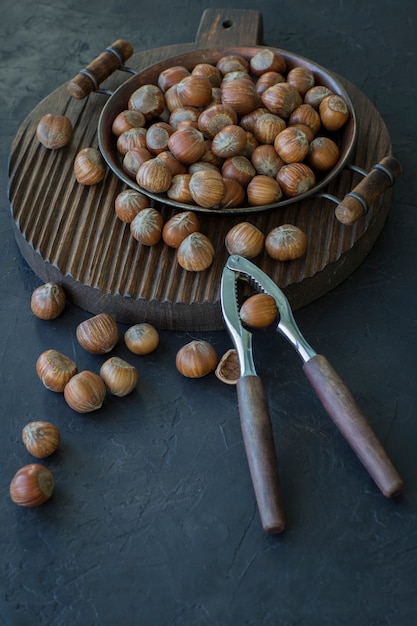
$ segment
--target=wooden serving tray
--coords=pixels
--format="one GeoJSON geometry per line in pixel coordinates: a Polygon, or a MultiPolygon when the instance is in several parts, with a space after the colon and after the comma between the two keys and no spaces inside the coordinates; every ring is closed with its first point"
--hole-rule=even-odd
{"type": "MultiPolygon", "coordinates": [[[[309,243],[306,257],[287,263],[278,263],[263,253],[254,260],[285,292],[294,310],[304,306],[325,294],[348,277],[365,258],[383,228],[389,209],[392,193],[390,187],[372,203],[366,215],[352,225],[341,224],[334,216],[335,203],[317,196],[283,207],[258,213],[239,215],[200,214],[202,231],[211,238],[216,249],[215,259],[211,267],[201,273],[191,273],[181,269],[177,263],[174,250],[161,243],[151,248],[141,245],[131,237],[129,228],[115,216],[114,199],[127,186],[109,170],[101,183],[91,187],[78,185],[73,174],[73,160],[82,147],[97,146],[97,123],[107,96],[94,92],[82,101],[69,96],[66,83],[43,100],[22,123],[12,144],[9,171],[9,197],[16,240],[24,258],[37,276],[44,282],[52,280],[63,285],[70,301],[91,313],[108,312],[119,322],[130,324],[147,321],[162,329],[197,331],[220,330],[224,328],[220,303],[220,286],[221,274],[228,256],[224,243],[225,234],[235,224],[243,220],[252,222],[266,234],[274,227],[284,223],[296,224],[306,232],[309,243]],[[43,147],[36,138],[36,125],[45,113],[65,114],[73,123],[74,135],[70,144],[63,149],[52,151],[43,147]]],[[[262,19],[258,11],[222,10],[211,9],[204,11],[195,42],[168,46],[137,53],[129,59],[128,66],[137,72],[161,60],[197,49],[224,46],[261,45],[262,19]]],[[[357,115],[358,137],[351,162],[366,171],[391,153],[391,143],[385,124],[371,102],[356,88],[341,77],[337,77],[349,94],[357,115]]],[[[360,181],[359,175],[347,168],[330,183],[327,192],[341,199],[360,181]]],[[[124,72],[117,71],[101,85],[112,92],[127,79],[124,72]]],[[[162,203],[155,203],[166,221],[175,211],[162,203]]]]}

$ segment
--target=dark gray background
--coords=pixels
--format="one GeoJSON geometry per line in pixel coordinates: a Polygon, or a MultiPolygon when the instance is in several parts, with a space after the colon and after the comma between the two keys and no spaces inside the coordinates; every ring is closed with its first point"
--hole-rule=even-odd
{"type": "MultiPolygon", "coordinates": [[[[7,626],[46,625],[249,626],[412,626],[417,623],[416,576],[417,553],[416,390],[416,204],[417,20],[414,0],[259,2],[206,2],[179,0],[153,2],[74,0],[45,3],[22,0],[2,4],[0,34],[0,181],[2,189],[0,219],[0,417],[3,431],[0,440],[0,624],[7,626]],[[268,537],[261,531],[242,442],[234,387],[224,386],[212,376],[193,382],[180,377],[173,365],[177,349],[192,338],[186,333],[161,332],[161,347],[149,358],[135,360],[140,376],[139,389],[126,399],[108,399],[100,413],[80,417],[64,405],[63,398],[44,389],[35,373],[35,360],[43,350],[53,347],[73,356],[84,368],[96,369],[98,363],[75,343],[74,329],[88,314],[69,304],[60,319],[45,324],[30,313],[30,294],[40,282],[21,258],[13,237],[7,197],[7,161],[13,137],[29,112],[116,38],[131,40],[136,51],[194,40],[203,10],[208,7],[258,8],[264,16],[264,43],[301,54],[344,76],[364,92],[378,109],[390,132],[394,153],[404,167],[396,184],[387,224],[367,258],[346,282],[295,315],[302,330],[316,350],[326,355],[350,388],[406,481],[406,491],[399,503],[385,500],[327,417],[301,370],[299,358],[282,338],[272,336],[255,344],[255,362],[264,382],[274,425],[289,526],[281,537],[268,537]],[[9,482],[17,469],[32,460],[19,440],[22,426],[31,419],[48,419],[60,426],[63,447],[46,462],[56,476],[56,490],[51,502],[33,511],[18,508],[9,500],[9,482]]],[[[220,355],[231,346],[225,331],[198,335],[211,341],[220,355]]],[[[116,354],[129,357],[121,344],[116,354]]]]}

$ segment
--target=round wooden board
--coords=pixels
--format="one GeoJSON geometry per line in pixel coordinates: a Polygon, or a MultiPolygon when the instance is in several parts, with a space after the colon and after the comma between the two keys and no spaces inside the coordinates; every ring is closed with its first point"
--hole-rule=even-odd
{"type": "MultiPolygon", "coordinates": [[[[162,242],[152,248],[141,245],[131,237],[129,227],[115,217],[114,198],[127,186],[109,170],[101,183],[91,187],[78,185],[73,174],[73,161],[78,151],[85,146],[97,146],[97,124],[106,96],[95,92],[82,101],[71,98],[65,83],[41,102],[22,123],[12,145],[9,169],[9,197],[16,240],[23,256],[36,275],[44,282],[53,280],[63,285],[70,301],[91,313],[108,312],[119,322],[130,324],[147,321],[162,329],[197,331],[220,330],[224,328],[220,303],[220,286],[221,274],[228,256],[224,243],[225,234],[236,223],[243,220],[252,222],[266,234],[274,227],[284,223],[296,224],[306,232],[309,244],[305,258],[287,263],[274,262],[265,252],[254,260],[285,292],[294,310],[322,296],[348,277],[365,258],[383,228],[390,207],[391,189],[382,194],[364,217],[351,226],[342,225],[334,216],[335,203],[317,196],[277,209],[252,214],[236,215],[200,214],[202,230],[213,242],[217,253],[212,266],[203,272],[193,273],[181,269],[176,261],[176,253],[162,242]],[[47,113],[66,114],[73,123],[74,135],[71,143],[63,149],[52,151],[43,147],[36,138],[36,127],[41,117],[47,113]]],[[[231,11],[209,10],[204,13],[195,43],[168,46],[134,54],[127,65],[138,72],[162,59],[205,47],[244,45],[260,45],[260,16],[253,11],[231,11]]],[[[362,92],[341,77],[337,77],[349,93],[357,115],[358,137],[351,161],[366,172],[391,152],[391,142],[385,125],[378,112],[362,92]]],[[[361,180],[359,175],[347,169],[330,183],[326,192],[341,199],[361,180]]],[[[126,73],[116,72],[102,86],[113,91],[126,80],[126,73]]],[[[175,211],[163,203],[156,203],[165,221],[175,211]]]]}

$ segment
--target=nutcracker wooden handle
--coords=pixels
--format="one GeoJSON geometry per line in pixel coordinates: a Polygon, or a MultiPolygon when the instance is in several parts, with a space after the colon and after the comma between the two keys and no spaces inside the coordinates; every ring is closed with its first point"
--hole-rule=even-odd
{"type": "Polygon", "coordinates": [[[116,70],[122,68],[127,59],[131,57],[133,53],[133,47],[129,42],[119,39],[114,42],[109,46],[85,68],[80,71],[73,79],[69,81],[67,88],[71,96],[77,99],[83,99],[91,92],[98,91],[100,84],[116,70]]]}
{"type": "Polygon", "coordinates": [[[237,382],[237,389],[239,409],[243,438],[251,476],[263,528],[267,533],[276,534],[281,533],[285,528],[285,519],[282,502],[280,485],[273,433],[261,379],[255,375],[240,377],[237,382]]]}
{"type": "Polygon", "coordinates": [[[357,405],[351,393],[346,387],[343,382],[333,369],[324,356],[316,355],[306,362],[303,366],[305,372],[323,405],[343,436],[356,454],[384,495],[389,498],[397,497],[403,491],[403,482],[368,422],[357,405]]]}
{"type": "Polygon", "coordinates": [[[371,170],[355,188],[349,193],[345,197],[337,206],[335,210],[336,218],[342,223],[348,225],[352,225],[366,213],[368,207],[387,189],[392,186],[402,170],[401,164],[393,157],[386,157],[371,169],[371,170]]]}

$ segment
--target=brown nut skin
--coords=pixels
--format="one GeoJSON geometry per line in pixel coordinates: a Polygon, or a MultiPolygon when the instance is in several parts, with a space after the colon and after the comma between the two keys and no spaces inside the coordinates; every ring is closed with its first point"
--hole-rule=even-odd
{"type": "Polygon", "coordinates": [[[349,116],[349,109],[344,99],[340,96],[334,93],[333,95],[327,96],[322,100],[319,106],[319,112],[322,123],[325,128],[330,131],[334,131],[339,129],[346,123],[349,116]]]}
{"type": "Polygon", "coordinates": [[[73,136],[73,129],[71,121],[66,116],[62,115],[46,114],[39,122],[36,129],[36,135],[41,144],[49,149],[59,149],[67,145],[71,140],[73,136]]]}
{"type": "Polygon", "coordinates": [[[74,173],[78,183],[88,186],[96,184],[104,179],[106,172],[106,166],[99,150],[90,146],[79,151],[74,160],[74,173]]]}
{"type": "Polygon", "coordinates": [[[76,363],[70,358],[54,349],[50,349],[43,352],[38,358],[36,364],[36,372],[45,387],[51,391],[62,393],[66,385],[69,381],[78,371],[76,363]]]}
{"type": "Polygon", "coordinates": [[[277,174],[277,180],[284,194],[289,197],[294,197],[306,192],[314,186],[316,179],[315,175],[312,169],[304,163],[296,162],[287,164],[281,167],[277,174]]]}
{"type": "Polygon", "coordinates": [[[177,86],[177,93],[180,100],[184,106],[193,106],[197,108],[202,108],[206,106],[210,103],[212,96],[212,85],[209,79],[205,76],[194,74],[189,75],[191,76],[187,76],[180,81],[177,86]]]}
{"type": "Polygon", "coordinates": [[[189,188],[189,184],[191,177],[191,173],[182,174],[174,175],[172,178],[171,184],[167,191],[167,196],[169,199],[182,204],[193,204],[193,199],[189,188]]]}
{"type": "Polygon", "coordinates": [[[267,72],[273,71],[281,74],[285,72],[286,68],[286,62],[283,56],[279,52],[266,48],[262,49],[253,56],[250,61],[250,69],[255,75],[259,76],[267,72]]]}
{"type": "Polygon", "coordinates": [[[227,233],[225,239],[225,245],[230,255],[235,254],[251,259],[259,255],[263,251],[265,237],[263,233],[254,225],[248,222],[240,222],[231,228],[227,233]]]}
{"type": "Polygon", "coordinates": [[[130,224],[139,212],[149,206],[149,201],[147,197],[134,189],[127,189],[117,194],[115,201],[115,211],[117,216],[122,222],[130,224]]]}
{"type": "Polygon", "coordinates": [[[146,120],[148,121],[162,114],[165,107],[165,101],[163,92],[157,85],[149,84],[142,85],[132,93],[128,101],[128,109],[139,111],[144,115],[146,120]]]}
{"type": "Polygon", "coordinates": [[[278,312],[276,303],[274,298],[268,294],[264,293],[258,293],[249,297],[241,306],[239,314],[243,323],[254,328],[263,328],[269,326],[275,321],[278,312]]]}
{"type": "Polygon", "coordinates": [[[111,351],[115,346],[119,340],[119,330],[116,322],[108,313],[100,313],[81,322],[76,329],[76,337],[80,345],[87,351],[92,354],[105,354],[111,351]]]}
{"type": "Polygon", "coordinates": [[[32,293],[30,306],[34,315],[43,320],[49,320],[57,318],[64,310],[66,302],[66,295],[63,287],[52,281],[51,281],[37,287],[32,293]]]}
{"type": "Polygon", "coordinates": [[[119,113],[114,120],[112,124],[112,131],[115,136],[119,136],[126,131],[132,128],[137,127],[144,127],[146,123],[145,117],[142,112],[130,110],[126,110],[119,113]]]}
{"type": "Polygon", "coordinates": [[[177,251],[177,261],[182,268],[188,271],[202,271],[208,268],[212,263],[214,259],[215,251],[210,239],[202,233],[198,232],[193,232],[182,241],[177,251]]]}
{"type": "Polygon", "coordinates": [[[298,128],[291,126],[289,126],[277,135],[274,141],[274,148],[283,161],[286,163],[302,162],[308,153],[309,143],[306,134],[298,128]]]}
{"type": "Polygon", "coordinates": [[[232,157],[225,160],[222,166],[221,171],[223,177],[235,180],[245,189],[253,177],[256,173],[255,169],[248,158],[240,155],[232,157]]]}
{"type": "Polygon", "coordinates": [[[321,121],[319,113],[309,104],[303,103],[294,110],[290,115],[288,119],[288,124],[292,126],[298,125],[296,126],[300,127],[300,125],[307,126],[310,130],[312,135],[315,136],[319,130],[321,125],[321,121]]]}
{"type": "Polygon", "coordinates": [[[332,95],[333,92],[327,87],[320,85],[315,85],[306,92],[304,96],[304,103],[309,104],[316,110],[318,110],[321,101],[327,96],[332,95]]]}
{"type": "Polygon", "coordinates": [[[251,158],[251,162],[255,169],[257,174],[267,175],[275,178],[279,170],[285,163],[281,157],[277,153],[273,145],[265,144],[261,144],[256,147],[252,153],[251,158]]]}
{"type": "Polygon", "coordinates": [[[223,128],[228,125],[237,124],[237,115],[235,111],[232,107],[221,104],[219,105],[213,105],[202,110],[198,118],[198,128],[203,133],[206,138],[211,139],[223,128]]]}
{"type": "Polygon", "coordinates": [[[136,368],[125,360],[118,357],[111,357],[102,364],[100,371],[100,375],[110,393],[118,397],[124,397],[134,390],[138,381],[138,373],[136,368]]]}
{"type": "Polygon", "coordinates": [[[317,137],[310,143],[307,161],[314,171],[319,172],[325,172],[331,169],[337,162],[340,155],[340,151],[336,143],[328,137],[317,137]]]}
{"type": "Polygon", "coordinates": [[[136,175],[136,180],[139,186],[146,191],[153,193],[161,193],[167,191],[172,181],[172,172],[167,164],[157,156],[143,162],[140,166],[136,175]]]}
{"type": "Polygon", "coordinates": [[[193,340],[178,350],[176,357],[176,367],[183,376],[190,378],[200,378],[214,371],[218,362],[218,357],[214,348],[209,342],[202,340],[193,340]]]}
{"type": "Polygon", "coordinates": [[[232,208],[245,206],[244,205],[246,197],[245,191],[241,184],[235,180],[231,179],[223,178],[224,185],[225,191],[224,195],[219,204],[220,207],[225,208],[232,208]]]}
{"type": "Polygon", "coordinates": [[[13,502],[17,505],[30,508],[39,506],[49,500],[54,490],[55,482],[53,474],[49,468],[37,463],[33,463],[25,466],[19,469],[14,476],[10,484],[10,496],[13,502]]]}
{"type": "Polygon", "coordinates": [[[314,73],[309,69],[303,66],[296,66],[290,70],[287,74],[286,78],[288,83],[296,88],[300,95],[304,96],[307,91],[312,88],[315,84],[315,80],[314,73]]]}
{"type": "Polygon", "coordinates": [[[176,130],[169,138],[168,143],[168,150],[182,163],[188,165],[197,161],[202,157],[206,150],[205,138],[202,133],[194,128],[190,127],[176,130]]]}
{"type": "Polygon", "coordinates": [[[265,241],[265,248],[270,257],[279,261],[287,261],[294,260],[303,256],[307,249],[307,236],[301,229],[291,224],[284,224],[271,230],[268,234],[265,241]]]}
{"type": "Polygon", "coordinates": [[[165,69],[159,74],[157,83],[159,88],[164,92],[174,85],[178,84],[182,79],[189,75],[190,75],[190,71],[183,65],[177,65],[165,69]]]}
{"type": "Polygon", "coordinates": [[[251,80],[247,80],[246,78],[240,78],[226,82],[221,88],[222,100],[223,104],[230,106],[235,110],[238,116],[242,116],[254,110],[260,103],[260,97],[257,93],[254,85],[251,80]]]}
{"type": "Polygon", "coordinates": [[[222,175],[219,171],[209,168],[207,169],[198,171],[192,174],[189,184],[190,192],[194,201],[194,203],[202,207],[209,208],[214,207],[220,203],[225,193],[225,188],[222,175]]]}
{"type": "Polygon", "coordinates": [[[259,175],[254,176],[248,185],[246,191],[249,205],[254,206],[259,206],[273,204],[279,201],[282,197],[283,193],[276,179],[266,175],[259,175]]]}
{"type": "Polygon", "coordinates": [[[248,73],[250,68],[250,63],[242,56],[238,54],[226,54],[217,61],[216,66],[223,76],[230,72],[239,71],[243,71],[248,73]]]}
{"type": "Polygon", "coordinates": [[[261,98],[264,106],[269,109],[269,111],[285,119],[289,117],[293,110],[302,103],[302,99],[296,88],[286,82],[285,82],[272,85],[262,93],[261,98]]]}
{"type": "Polygon", "coordinates": [[[31,455],[40,459],[48,457],[58,449],[61,440],[59,429],[52,423],[44,421],[34,421],[25,425],[22,431],[22,440],[26,448],[31,455]]]}
{"type": "Polygon", "coordinates": [[[144,322],[143,323],[139,323],[132,326],[127,329],[124,335],[124,341],[128,350],[137,355],[146,355],[152,353],[157,349],[160,340],[158,332],[154,326],[148,323],[144,322]]]}
{"type": "Polygon", "coordinates": [[[145,148],[138,148],[130,150],[124,155],[122,163],[123,170],[133,179],[136,179],[137,172],[140,166],[144,162],[153,158],[151,153],[145,148]]]}
{"type": "Polygon", "coordinates": [[[220,71],[214,64],[202,62],[195,65],[191,72],[192,75],[197,75],[207,77],[213,87],[219,87],[221,82],[222,76],[220,71]]]}
{"type": "Polygon", "coordinates": [[[147,132],[145,128],[141,127],[133,127],[123,132],[117,139],[116,146],[119,153],[124,157],[129,151],[139,149],[147,149],[146,138],[147,132]]]}
{"type": "Polygon", "coordinates": [[[130,224],[130,231],[133,237],[142,244],[148,246],[156,245],[160,241],[162,232],[163,222],[162,216],[158,210],[152,207],[148,207],[139,212],[135,217],[130,224]]]}
{"type": "Polygon", "coordinates": [[[191,233],[200,231],[200,220],[194,211],[184,211],[174,215],[163,225],[162,236],[164,243],[170,247],[177,249],[185,238],[191,233]]]}
{"type": "Polygon", "coordinates": [[[214,154],[222,158],[228,158],[242,153],[247,143],[247,135],[245,130],[240,126],[236,124],[231,124],[224,127],[212,138],[211,149],[214,154]]]}
{"type": "Polygon", "coordinates": [[[64,392],[64,398],[70,408],[79,413],[89,413],[99,409],[102,405],[106,395],[106,385],[99,375],[89,370],[83,370],[71,378],[71,379],[65,387],[64,392]]]}

